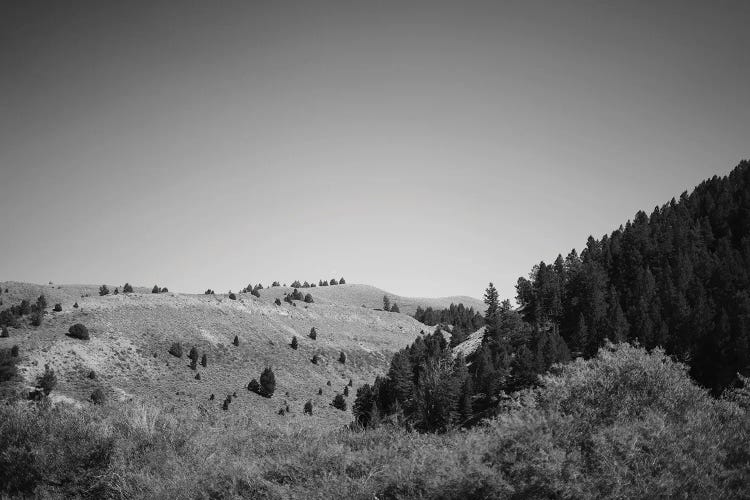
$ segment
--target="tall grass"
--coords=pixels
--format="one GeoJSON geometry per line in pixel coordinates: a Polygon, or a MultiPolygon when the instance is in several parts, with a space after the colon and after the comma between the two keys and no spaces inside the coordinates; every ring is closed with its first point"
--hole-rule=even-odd
{"type": "Polygon", "coordinates": [[[80,408],[17,401],[0,406],[0,492],[12,496],[111,498],[395,499],[408,498],[747,498],[750,492],[750,419],[745,409],[733,401],[713,399],[689,380],[683,366],[673,362],[660,351],[650,353],[625,345],[604,349],[594,360],[574,362],[545,377],[541,388],[520,395],[491,421],[470,431],[455,430],[442,435],[420,434],[389,426],[359,431],[343,429],[328,433],[302,423],[270,428],[241,417],[229,425],[205,417],[170,415],[148,406],[113,404],[80,408]]]}

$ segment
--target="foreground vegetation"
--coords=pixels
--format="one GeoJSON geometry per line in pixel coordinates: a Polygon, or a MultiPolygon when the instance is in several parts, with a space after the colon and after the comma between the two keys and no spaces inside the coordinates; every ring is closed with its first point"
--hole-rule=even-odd
{"type": "Polygon", "coordinates": [[[347,429],[326,433],[309,426],[269,428],[241,419],[228,426],[208,420],[189,420],[145,406],[108,404],[80,408],[16,400],[0,405],[0,493],[12,496],[118,498],[613,498],[675,497],[706,498],[747,498],[750,481],[750,391],[740,387],[717,400],[691,382],[684,365],[675,362],[658,349],[651,352],[623,344],[602,348],[594,358],[557,366],[542,378],[540,387],[516,394],[502,406],[495,417],[469,430],[451,430],[442,434],[420,434],[386,422],[365,430],[347,429]]]}

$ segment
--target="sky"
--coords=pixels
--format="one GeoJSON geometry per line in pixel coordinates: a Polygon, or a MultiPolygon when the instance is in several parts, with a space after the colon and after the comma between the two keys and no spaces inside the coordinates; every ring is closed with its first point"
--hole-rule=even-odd
{"type": "Polygon", "coordinates": [[[725,175],[750,153],[750,39],[747,35],[750,1],[623,1],[393,2],[385,1],[70,1],[0,0],[0,281],[158,285],[180,292],[235,291],[249,283],[344,278],[349,282],[370,284],[407,296],[481,295],[492,280],[503,297],[515,297],[515,282],[537,263],[583,247],[589,234],[597,238],[714,175],[725,175]]]}

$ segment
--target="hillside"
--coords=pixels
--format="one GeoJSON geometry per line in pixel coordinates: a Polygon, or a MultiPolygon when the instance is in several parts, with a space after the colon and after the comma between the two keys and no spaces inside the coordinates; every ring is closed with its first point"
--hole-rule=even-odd
{"type": "MultiPolygon", "coordinates": [[[[418,306],[442,309],[449,307],[451,303],[457,304],[462,303],[467,307],[472,307],[479,312],[483,312],[485,305],[481,300],[466,296],[457,296],[437,298],[423,298],[405,297],[393,294],[373,286],[362,284],[346,284],[340,285],[302,289],[305,293],[310,291],[315,298],[316,303],[325,303],[364,307],[372,309],[382,308],[384,295],[388,296],[392,304],[397,303],[402,314],[414,315],[418,306]]],[[[262,297],[283,298],[284,294],[292,291],[291,287],[275,287],[261,290],[262,297]]]]}
{"type": "Polygon", "coordinates": [[[95,387],[103,387],[109,399],[142,401],[185,414],[196,413],[211,414],[220,419],[248,418],[261,422],[302,420],[302,405],[310,398],[314,406],[313,422],[330,427],[351,422],[350,412],[341,412],[328,406],[335,394],[343,391],[350,378],[354,381],[348,401],[349,411],[358,386],[385,371],[392,353],[412,342],[422,330],[432,330],[407,315],[362,308],[360,302],[370,303],[383,291],[358,284],[310,289],[316,303],[276,306],[273,299],[284,296],[282,287],[264,290],[261,298],[239,293],[235,301],[224,295],[151,294],[146,288],[136,288],[136,293],[98,297],[98,286],[76,285],[37,285],[9,282],[2,283],[4,308],[25,298],[33,302],[43,292],[49,305],[41,327],[31,327],[25,319],[19,329],[10,328],[10,338],[0,338],[0,348],[18,345],[21,351],[20,371],[27,384],[32,384],[47,363],[56,371],[58,382],[53,398],[86,401],[95,387]],[[258,377],[265,366],[272,366],[276,376],[276,393],[269,400],[246,390],[249,380],[258,377]],[[208,357],[208,367],[197,366],[202,379],[197,381],[186,356],[192,345],[208,357]],[[84,323],[92,334],[89,341],[76,340],[64,335],[74,323],[84,323]],[[179,359],[167,353],[173,341],[182,343],[184,356],[179,359]],[[220,409],[225,396],[237,392],[237,397],[226,413],[220,409]],[[282,417],[276,413],[288,404],[292,414],[282,417]],[[288,345],[295,334],[300,344],[296,351],[288,345]],[[317,329],[317,341],[307,337],[312,326],[317,329]],[[62,304],[62,312],[51,312],[54,303],[62,304]],[[340,351],[346,352],[346,364],[338,361],[340,351]],[[96,381],[86,377],[92,369],[97,373],[96,381]],[[310,361],[315,353],[320,358],[317,365],[310,361]],[[240,346],[231,344],[236,335],[240,346]]]}

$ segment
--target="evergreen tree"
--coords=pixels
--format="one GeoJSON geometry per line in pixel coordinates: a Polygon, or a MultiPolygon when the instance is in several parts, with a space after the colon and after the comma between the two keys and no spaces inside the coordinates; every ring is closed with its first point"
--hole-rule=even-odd
{"type": "Polygon", "coordinates": [[[292,340],[290,345],[292,349],[297,350],[298,348],[298,341],[296,336],[293,336],[292,340]]]}
{"type": "Polygon", "coordinates": [[[266,367],[261,374],[260,379],[260,394],[265,397],[270,398],[273,394],[275,390],[276,384],[275,379],[275,375],[270,367],[266,367]]]}
{"type": "Polygon", "coordinates": [[[337,394],[334,398],[332,402],[332,406],[337,409],[342,411],[346,411],[347,409],[347,404],[345,399],[341,394],[337,394]]]}
{"type": "Polygon", "coordinates": [[[109,290],[106,285],[101,285],[99,289],[99,295],[102,296],[108,295],[110,293],[109,290]]]}
{"type": "Polygon", "coordinates": [[[235,336],[233,341],[233,345],[235,346],[239,346],[239,341],[238,336],[235,336]]]}
{"type": "Polygon", "coordinates": [[[388,296],[384,294],[383,299],[383,310],[386,311],[390,311],[390,300],[388,296]]]}
{"type": "Polygon", "coordinates": [[[317,336],[317,331],[315,327],[312,327],[309,334],[309,338],[313,339],[311,340],[316,340],[317,336]]]}
{"type": "Polygon", "coordinates": [[[133,287],[128,283],[126,283],[123,287],[123,293],[133,293],[133,287]]]}
{"type": "Polygon", "coordinates": [[[311,400],[309,400],[305,403],[304,408],[304,414],[312,415],[313,413],[313,405],[311,400]]]}

